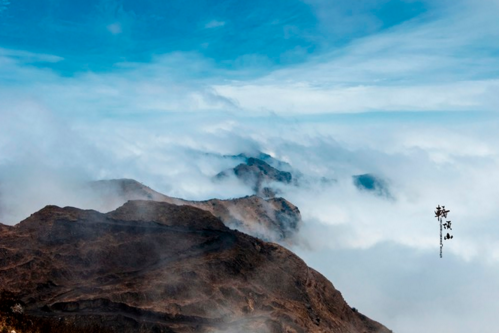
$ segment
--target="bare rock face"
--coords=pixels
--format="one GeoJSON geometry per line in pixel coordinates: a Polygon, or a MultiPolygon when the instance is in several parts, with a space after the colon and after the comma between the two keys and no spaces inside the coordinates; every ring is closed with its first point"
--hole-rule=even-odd
{"type": "Polygon", "coordinates": [[[192,201],[166,196],[134,180],[128,179],[114,179],[95,182],[91,183],[92,195],[97,197],[103,207],[117,208],[129,200],[151,200],[165,202],[177,205],[188,205],[208,211],[221,220],[226,225],[267,241],[283,241],[290,240],[299,229],[301,224],[301,217],[299,209],[291,203],[283,198],[264,198],[255,195],[239,198],[223,200],[219,199],[212,199],[204,201],[192,201]]]}
{"type": "Polygon", "coordinates": [[[162,202],[144,201],[132,201],[106,215],[93,211],[48,206],[12,228],[3,225],[0,229],[0,292],[9,293],[21,304],[25,313],[38,317],[63,319],[75,325],[92,323],[115,332],[273,332],[342,332],[390,332],[384,326],[352,310],[332,284],[289,251],[278,245],[266,242],[230,229],[209,212],[188,205],[178,206],[162,202]]]}
{"type": "Polygon", "coordinates": [[[206,201],[192,202],[186,203],[188,204],[209,211],[224,222],[228,227],[242,231],[256,237],[269,241],[284,241],[291,240],[301,225],[301,216],[298,208],[283,198],[274,198],[264,199],[255,195],[246,197],[227,200],[212,199],[206,201]]]}
{"type": "Polygon", "coordinates": [[[250,157],[245,160],[245,162],[238,165],[233,169],[224,171],[220,173],[215,177],[218,179],[224,179],[232,174],[249,186],[250,186],[255,193],[256,194],[263,197],[272,197],[276,194],[270,187],[265,186],[274,183],[279,183],[290,184],[292,180],[292,175],[290,172],[278,170],[264,161],[257,158],[250,157]]]}

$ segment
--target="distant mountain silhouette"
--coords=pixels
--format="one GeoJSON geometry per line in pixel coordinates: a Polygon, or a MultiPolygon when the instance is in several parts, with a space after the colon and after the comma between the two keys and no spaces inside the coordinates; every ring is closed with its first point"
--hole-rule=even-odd
{"type": "Polygon", "coordinates": [[[252,157],[245,158],[245,155],[238,155],[237,157],[244,156],[244,161],[232,169],[223,171],[218,174],[215,179],[222,180],[232,175],[236,177],[252,188],[255,194],[267,198],[276,196],[277,192],[269,186],[273,183],[291,184],[293,178],[291,172],[279,170],[260,159],[252,157]]]}
{"type": "Polygon", "coordinates": [[[382,179],[371,174],[364,174],[358,175],[352,177],[355,185],[358,189],[367,191],[382,196],[391,197],[388,187],[387,183],[382,179]]]}

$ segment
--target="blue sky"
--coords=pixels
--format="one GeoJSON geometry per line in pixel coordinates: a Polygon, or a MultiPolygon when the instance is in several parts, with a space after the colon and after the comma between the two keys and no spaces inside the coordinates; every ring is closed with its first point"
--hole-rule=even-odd
{"type": "MultiPolygon", "coordinates": [[[[352,1],[290,0],[245,2],[223,1],[146,1],[142,2],[109,0],[103,1],[19,1],[2,1],[0,9],[0,85],[8,89],[14,84],[39,91],[39,86],[52,85],[52,90],[85,89],[98,85],[107,87],[109,91],[121,86],[117,94],[136,89],[132,97],[128,92],[122,100],[133,98],[142,108],[124,109],[124,113],[160,111],[226,111],[228,104],[244,113],[276,112],[283,115],[383,111],[494,111],[499,103],[495,93],[499,77],[497,2],[489,0],[429,1],[352,1]],[[164,96],[164,88],[180,89],[184,100],[196,105],[173,107],[170,102],[173,96],[164,96]],[[153,105],[144,104],[144,99],[158,101],[153,105]],[[152,89],[137,91],[144,83],[152,89]]],[[[102,102],[97,112],[101,115],[114,112],[104,106],[117,103],[103,92],[93,92],[92,100],[102,102]]],[[[49,103],[61,98],[60,92],[49,98],[49,103]]],[[[74,103],[76,96],[69,96],[67,91],[64,95],[74,103]]],[[[60,106],[67,102],[60,100],[56,104],[60,106]]],[[[33,92],[34,98],[45,99],[33,92]]]]}
{"type": "Polygon", "coordinates": [[[427,13],[431,2],[419,1],[308,1],[288,0],[243,2],[227,1],[143,1],[139,2],[110,0],[100,1],[20,1],[2,1],[0,43],[5,47],[38,53],[55,54],[64,58],[66,63],[57,69],[70,73],[87,70],[107,71],[113,63],[128,61],[149,62],[154,55],[176,52],[194,52],[213,60],[215,66],[234,70],[250,66],[262,66],[268,69],[303,62],[311,56],[339,48],[358,38],[374,34],[427,13]],[[247,62],[248,56],[256,59],[247,62]]]}
{"type": "Polygon", "coordinates": [[[291,164],[304,178],[304,187],[282,187],[283,195],[300,208],[304,221],[303,242],[292,249],[332,281],[352,305],[397,332],[497,332],[491,324],[499,310],[499,229],[497,225],[499,188],[499,6],[498,0],[392,0],[160,1],[0,0],[0,221],[13,224],[48,204],[96,208],[71,191],[82,181],[113,178],[134,178],[166,194],[189,199],[228,198],[247,195],[249,189],[235,183],[223,187],[212,182],[212,176],[232,165],[222,155],[262,151],[291,164]],[[450,207],[456,237],[444,247],[444,260],[438,259],[438,227],[432,215],[437,203],[450,207]],[[352,182],[352,176],[371,172],[387,182],[392,197],[388,199],[359,191],[352,182]],[[322,177],[338,180],[326,186],[319,184],[322,177]]]}

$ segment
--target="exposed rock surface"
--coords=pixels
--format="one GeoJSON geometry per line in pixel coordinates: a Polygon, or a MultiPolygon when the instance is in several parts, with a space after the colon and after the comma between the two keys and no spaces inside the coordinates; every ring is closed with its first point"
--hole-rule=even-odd
{"type": "Polygon", "coordinates": [[[76,325],[94,323],[117,332],[276,332],[360,332],[390,332],[384,326],[351,309],[332,284],[288,250],[230,229],[209,212],[185,205],[179,206],[161,202],[145,201],[131,201],[106,215],[94,211],[48,206],[13,227],[1,226],[0,234],[0,291],[13,293],[27,314],[45,317],[62,318],[76,325]]]}
{"type": "Polygon", "coordinates": [[[279,170],[291,172],[293,170],[292,166],[288,163],[275,158],[268,154],[261,152],[255,152],[251,153],[243,153],[236,155],[226,155],[223,157],[234,159],[246,163],[249,158],[253,158],[258,159],[265,162],[275,168],[279,170]]]}
{"type": "Polygon", "coordinates": [[[134,180],[128,179],[98,181],[91,183],[92,195],[98,198],[97,200],[102,207],[116,208],[129,200],[150,200],[166,202],[178,205],[188,205],[207,210],[220,219],[228,226],[242,231],[265,240],[278,241],[290,239],[299,228],[301,223],[301,216],[298,208],[283,198],[264,198],[257,196],[249,196],[241,198],[223,200],[219,199],[212,199],[204,201],[192,201],[166,196],[134,180]]]}
{"type": "Polygon", "coordinates": [[[216,176],[217,179],[223,179],[231,175],[235,175],[239,179],[252,188],[253,191],[258,195],[264,197],[272,197],[277,194],[268,186],[275,182],[279,183],[290,184],[292,181],[292,175],[290,172],[278,170],[264,161],[253,157],[249,157],[242,163],[230,170],[223,171],[216,176]]]}

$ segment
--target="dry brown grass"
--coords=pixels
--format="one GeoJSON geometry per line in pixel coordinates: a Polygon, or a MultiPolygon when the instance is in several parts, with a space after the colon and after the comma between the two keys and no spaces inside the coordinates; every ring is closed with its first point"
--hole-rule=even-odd
{"type": "Polygon", "coordinates": [[[57,318],[46,318],[29,315],[19,310],[23,307],[22,302],[17,301],[11,294],[5,293],[0,294],[0,333],[51,333],[55,332],[60,333],[111,333],[107,330],[96,326],[76,326],[70,323],[62,321],[57,318]]]}

